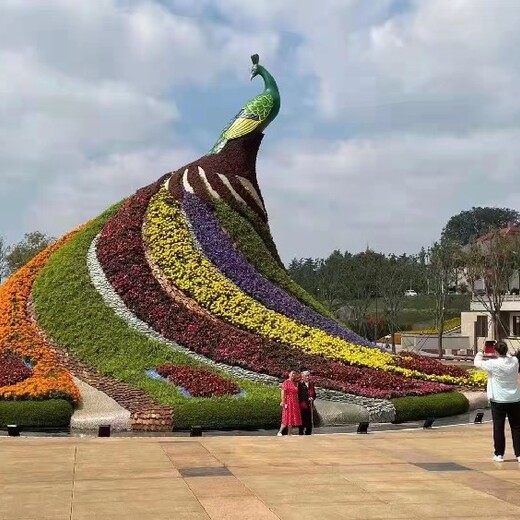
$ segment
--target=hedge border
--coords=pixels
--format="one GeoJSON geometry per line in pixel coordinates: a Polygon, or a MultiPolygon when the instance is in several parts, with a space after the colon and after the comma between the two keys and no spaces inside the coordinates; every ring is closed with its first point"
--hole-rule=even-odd
{"type": "Polygon", "coordinates": [[[469,400],[460,392],[454,391],[438,394],[434,394],[422,396],[415,396],[395,398],[391,400],[396,410],[396,415],[393,423],[401,423],[411,421],[423,420],[432,417],[438,418],[457,415],[465,413],[469,410],[469,400]]]}
{"type": "Polygon", "coordinates": [[[0,428],[4,428],[10,424],[15,424],[23,428],[68,428],[73,411],[71,403],[63,399],[37,400],[0,400],[0,428]]]}

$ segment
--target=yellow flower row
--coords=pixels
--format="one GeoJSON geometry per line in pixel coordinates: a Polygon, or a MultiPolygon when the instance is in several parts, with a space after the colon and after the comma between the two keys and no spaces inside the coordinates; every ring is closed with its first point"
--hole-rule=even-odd
{"type": "Polygon", "coordinates": [[[447,375],[429,375],[395,365],[393,356],[380,350],[356,345],[328,334],[322,330],[299,323],[262,305],[241,291],[214,266],[195,246],[188,226],[181,210],[164,188],[151,200],[147,211],[144,237],[153,260],[162,271],[164,275],[180,289],[211,312],[234,325],[275,341],[298,347],[307,352],[346,361],[351,364],[383,369],[411,377],[452,384],[480,384],[476,380],[460,378],[447,375]]]}

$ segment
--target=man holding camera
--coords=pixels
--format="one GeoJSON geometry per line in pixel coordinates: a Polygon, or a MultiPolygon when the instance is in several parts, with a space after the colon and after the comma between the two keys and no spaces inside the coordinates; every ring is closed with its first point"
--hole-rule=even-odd
{"type": "Polygon", "coordinates": [[[487,393],[490,402],[493,422],[494,455],[492,460],[503,463],[505,450],[505,421],[507,416],[511,430],[515,456],[520,463],[520,388],[518,383],[519,365],[518,353],[513,356],[509,355],[507,345],[499,340],[494,347],[496,356],[491,359],[484,359],[484,352],[478,352],[474,360],[474,365],[478,368],[485,370],[488,374],[487,393]]]}

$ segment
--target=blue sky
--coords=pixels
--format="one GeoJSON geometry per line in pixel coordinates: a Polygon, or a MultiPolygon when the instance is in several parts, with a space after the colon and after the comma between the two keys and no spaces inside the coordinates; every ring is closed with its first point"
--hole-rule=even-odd
{"type": "Polygon", "coordinates": [[[359,251],[368,245],[383,252],[416,252],[436,239],[449,216],[476,205],[520,206],[518,166],[520,162],[520,66],[517,56],[520,45],[520,6],[516,0],[327,0],[244,1],[240,0],[90,0],[4,0],[0,5],[0,233],[10,244],[21,239],[24,233],[37,229],[58,237],[159,176],[207,152],[223,127],[245,101],[262,90],[262,80],[249,81],[250,54],[257,52],[279,83],[283,107],[276,121],[267,129],[258,164],[258,174],[276,241],[283,258],[326,255],[334,249],[359,251]]]}

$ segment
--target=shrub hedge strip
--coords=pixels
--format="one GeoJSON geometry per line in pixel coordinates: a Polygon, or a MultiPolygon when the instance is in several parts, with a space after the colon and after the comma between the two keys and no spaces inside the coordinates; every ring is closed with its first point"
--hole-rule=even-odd
{"type": "Polygon", "coordinates": [[[3,428],[10,424],[14,424],[24,427],[68,427],[73,411],[73,407],[68,401],[60,399],[50,399],[52,400],[32,401],[14,401],[0,400],[0,427],[3,428]]]}
{"type": "Polygon", "coordinates": [[[422,420],[431,417],[443,417],[461,414],[467,412],[469,408],[469,401],[462,393],[454,391],[445,393],[413,397],[404,397],[396,398],[391,400],[396,410],[395,423],[417,420],[422,420]]]}
{"type": "Polygon", "coordinates": [[[173,406],[175,428],[188,428],[195,424],[208,428],[230,427],[241,428],[268,427],[279,423],[279,389],[241,380],[236,380],[238,385],[246,391],[246,397],[238,399],[232,397],[203,399],[199,398],[186,399],[174,385],[149,378],[144,370],[168,363],[179,365],[202,366],[185,354],[172,351],[169,347],[132,329],[106,305],[90,281],[86,263],[86,255],[91,242],[120,205],[116,205],[97,218],[83,231],[53,255],[33,287],[33,298],[40,325],[63,347],[75,353],[78,358],[103,374],[115,378],[142,389],[160,403],[173,406]]]}

